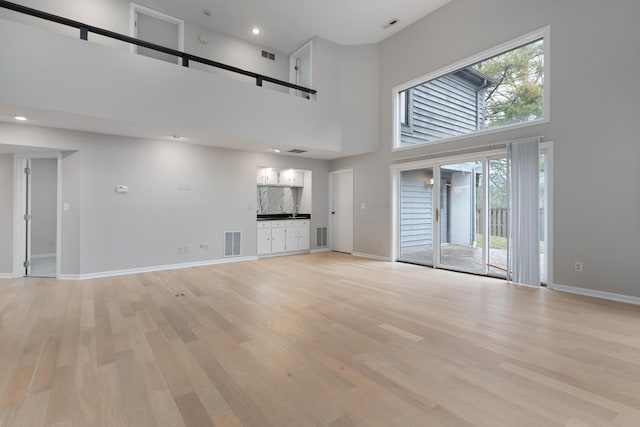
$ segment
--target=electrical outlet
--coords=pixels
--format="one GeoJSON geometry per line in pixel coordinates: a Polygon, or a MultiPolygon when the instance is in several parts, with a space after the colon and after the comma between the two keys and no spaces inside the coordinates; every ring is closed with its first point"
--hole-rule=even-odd
{"type": "Polygon", "coordinates": [[[577,260],[574,264],[574,268],[575,272],[583,272],[583,263],[578,261],[577,260]]]}
{"type": "Polygon", "coordinates": [[[183,248],[183,252],[186,254],[190,253],[189,252],[189,246],[184,246],[183,248]]]}

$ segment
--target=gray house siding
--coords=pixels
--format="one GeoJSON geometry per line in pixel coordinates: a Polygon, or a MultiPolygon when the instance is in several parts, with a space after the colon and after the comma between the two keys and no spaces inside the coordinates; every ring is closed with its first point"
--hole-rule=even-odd
{"type": "Polygon", "coordinates": [[[434,177],[429,170],[414,170],[402,172],[401,177],[400,224],[400,242],[401,250],[421,246],[432,246],[433,242],[433,234],[432,230],[433,224],[433,186],[425,185],[425,181],[434,177]]]}
{"type": "Polygon", "coordinates": [[[468,73],[461,71],[456,73],[449,74],[419,85],[408,90],[408,112],[409,118],[407,126],[401,126],[401,144],[405,146],[424,143],[445,138],[468,134],[484,127],[485,104],[484,99],[484,86],[469,80],[468,73]]]}

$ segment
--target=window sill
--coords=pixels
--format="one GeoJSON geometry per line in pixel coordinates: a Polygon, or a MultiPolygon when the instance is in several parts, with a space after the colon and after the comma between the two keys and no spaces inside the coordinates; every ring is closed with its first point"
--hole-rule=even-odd
{"type": "MultiPolygon", "coordinates": [[[[478,137],[483,137],[489,135],[494,135],[506,132],[529,127],[536,126],[550,122],[549,118],[544,118],[525,123],[507,126],[494,129],[485,130],[467,134],[424,143],[406,146],[405,147],[394,145],[391,151],[394,152],[405,152],[417,149],[423,149],[427,147],[436,147],[446,143],[472,139],[478,137]]],[[[452,149],[452,151],[461,149],[460,148],[452,149]]],[[[505,142],[503,141],[494,141],[497,142],[505,142]]]]}

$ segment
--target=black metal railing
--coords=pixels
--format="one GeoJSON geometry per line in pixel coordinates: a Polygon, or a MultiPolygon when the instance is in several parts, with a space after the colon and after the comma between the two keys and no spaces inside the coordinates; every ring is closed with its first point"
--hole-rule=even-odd
{"type": "Polygon", "coordinates": [[[89,33],[96,34],[171,55],[181,58],[182,66],[188,67],[191,61],[207,65],[253,78],[256,79],[256,86],[262,86],[263,82],[267,82],[293,89],[310,94],[317,94],[316,90],[308,88],[239,68],[162,46],[118,33],[86,24],[36,9],[31,8],[4,0],[0,0],[0,7],[70,27],[79,29],[81,40],[88,40],[89,33]]]}

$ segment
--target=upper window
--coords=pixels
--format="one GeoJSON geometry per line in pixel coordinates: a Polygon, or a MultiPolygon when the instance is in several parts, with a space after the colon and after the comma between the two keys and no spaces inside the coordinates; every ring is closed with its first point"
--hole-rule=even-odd
{"type": "Polygon", "coordinates": [[[548,97],[545,92],[545,31],[540,31],[511,42],[421,79],[396,88],[396,148],[410,147],[419,144],[424,144],[479,132],[544,120],[547,109],[548,97]]]}
{"type": "Polygon", "coordinates": [[[409,98],[408,89],[403,91],[399,92],[398,96],[399,96],[398,106],[399,110],[399,121],[401,125],[405,126],[409,126],[410,110],[409,98]]]}

